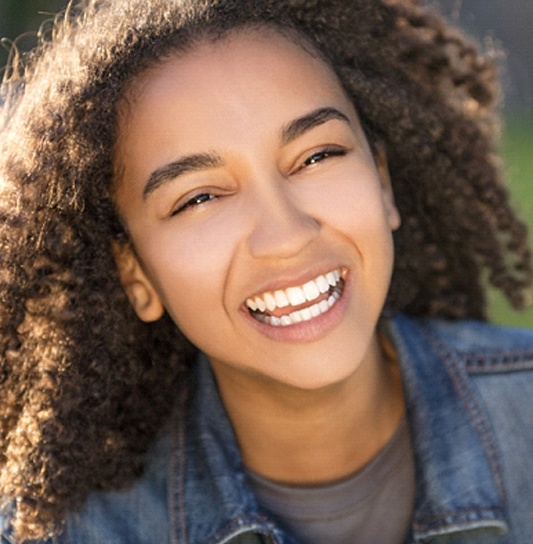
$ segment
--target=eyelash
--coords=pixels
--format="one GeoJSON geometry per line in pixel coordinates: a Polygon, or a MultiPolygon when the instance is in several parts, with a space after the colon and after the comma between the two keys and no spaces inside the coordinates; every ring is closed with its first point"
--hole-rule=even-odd
{"type": "Polygon", "coordinates": [[[171,216],[174,216],[184,211],[189,208],[198,206],[202,204],[217,198],[214,194],[208,193],[201,193],[194,196],[187,201],[176,209],[171,212],[171,216]]]}
{"type": "Polygon", "coordinates": [[[302,163],[302,165],[297,168],[296,171],[297,172],[307,167],[312,166],[330,157],[343,156],[347,155],[347,150],[342,148],[336,147],[331,147],[315,152],[302,163]]]}
{"type": "MultiPolygon", "coordinates": [[[[347,155],[347,150],[339,147],[331,147],[313,153],[293,172],[296,173],[305,168],[316,164],[330,157],[343,156],[347,155]]],[[[176,209],[172,211],[170,215],[174,216],[189,209],[200,205],[215,199],[218,197],[211,193],[198,193],[176,209]]]]}

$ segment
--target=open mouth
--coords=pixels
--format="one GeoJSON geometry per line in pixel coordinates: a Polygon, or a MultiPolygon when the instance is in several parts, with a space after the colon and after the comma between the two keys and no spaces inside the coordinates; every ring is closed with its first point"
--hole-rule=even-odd
{"type": "Polygon", "coordinates": [[[246,300],[245,304],[253,318],[265,324],[276,327],[284,327],[311,320],[329,311],[341,298],[345,283],[340,270],[337,269],[320,276],[302,285],[260,294],[246,300]]]}

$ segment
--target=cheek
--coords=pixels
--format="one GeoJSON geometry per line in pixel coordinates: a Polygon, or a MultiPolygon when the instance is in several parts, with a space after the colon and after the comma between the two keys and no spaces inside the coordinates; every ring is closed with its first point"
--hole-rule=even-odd
{"type": "Polygon", "coordinates": [[[384,202],[380,183],[376,176],[368,169],[359,169],[356,173],[351,172],[343,176],[339,176],[320,187],[304,189],[308,193],[304,197],[311,212],[324,226],[331,227],[348,238],[363,250],[367,245],[377,251],[381,245],[388,246],[391,239],[391,231],[384,202]]]}
{"type": "Polygon", "coordinates": [[[314,200],[314,215],[322,223],[325,232],[331,233],[332,239],[340,243],[340,248],[348,248],[356,263],[354,279],[358,290],[357,300],[365,307],[380,308],[389,287],[394,257],[393,239],[380,182],[366,171],[362,171],[357,175],[336,178],[320,198],[316,194],[314,200]]]}
{"type": "Polygon", "coordinates": [[[182,324],[188,328],[197,326],[196,322],[207,319],[224,311],[226,293],[225,288],[229,271],[239,245],[238,233],[239,229],[230,216],[217,221],[199,222],[195,225],[181,226],[177,220],[175,226],[170,223],[168,228],[150,243],[145,245],[148,249],[144,257],[150,265],[148,273],[165,307],[176,323],[187,336],[182,324]]]}

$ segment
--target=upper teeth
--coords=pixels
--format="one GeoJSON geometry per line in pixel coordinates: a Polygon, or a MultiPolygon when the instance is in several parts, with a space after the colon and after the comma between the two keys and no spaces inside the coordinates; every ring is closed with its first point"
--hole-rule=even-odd
{"type": "Polygon", "coordinates": [[[314,300],[318,298],[321,294],[328,292],[331,287],[335,287],[341,278],[339,270],[335,270],[324,275],[321,275],[314,279],[300,286],[290,287],[286,289],[263,293],[247,299],[246,306],[253,311],[258,311],[263,312],[267,311],[271,312],[278,308],[283,308],[289,306],[295,307],[314,300]]]}

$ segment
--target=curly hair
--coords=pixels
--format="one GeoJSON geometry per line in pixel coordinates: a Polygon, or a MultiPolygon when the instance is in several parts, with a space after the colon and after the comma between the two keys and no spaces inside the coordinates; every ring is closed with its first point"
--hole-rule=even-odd
{"type": "Polygon", "coordinates": [[[206,39],[217,39],[235,29],[265,25],[302,38],[330,61],[356,107],[369,139],[385,146],[402,227],[395,233],[396,262],[386,308],[415,315],[485,319],[485,293],[487,282],[502,290],[515,307],[525,306],[533,274],[525,227],[510,208],[495,145],[499,93],[493,64],[436,13],[414,0],[84,0],[59,17],[48,37],[19,66],[11,66],[1,93],[6,101],[0,115],[0,409],[0,493],[16,506],[12,522],[19,539],[42,538],[59,530],[66,511],[79,505],[91,490],[121,488],[141,473],[145,451],[182,393],[195,351],[167,316],[149,325],[136,318],[120,285],[111,244],[129,242],[113,203],[113,184],[116,174],[113,158],[121,102],[132,81],[151,66],[206,39]]]}

